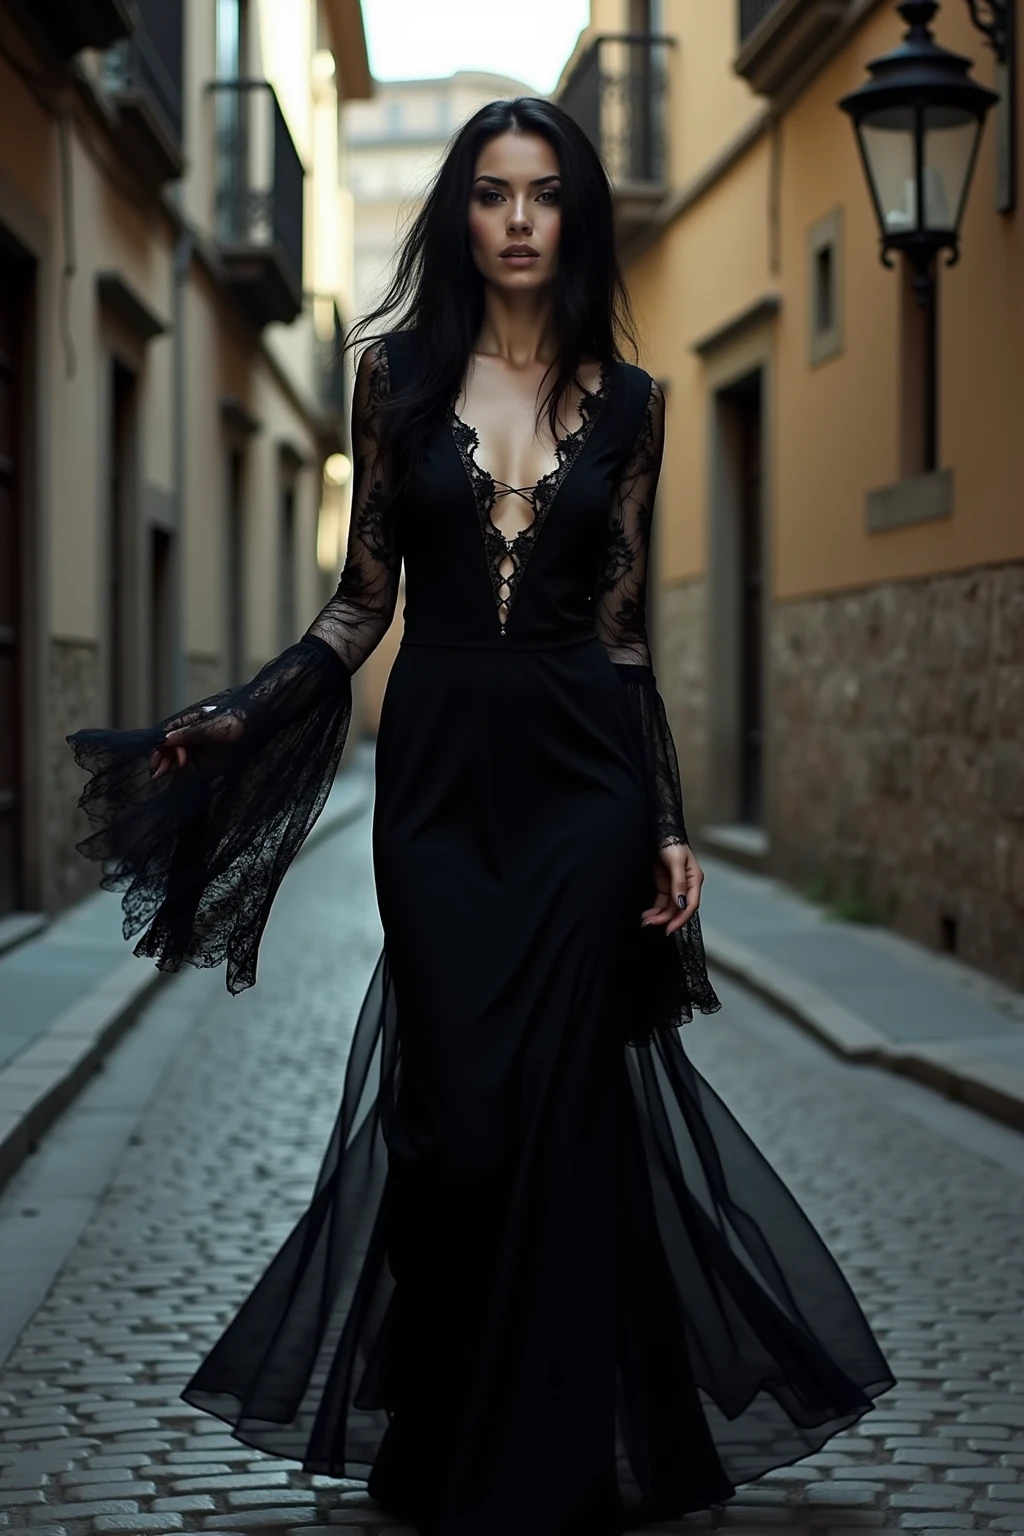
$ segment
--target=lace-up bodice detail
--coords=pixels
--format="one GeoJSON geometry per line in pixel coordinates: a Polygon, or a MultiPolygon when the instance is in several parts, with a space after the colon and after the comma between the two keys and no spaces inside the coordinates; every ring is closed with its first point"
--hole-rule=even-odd
{"type": "Polygon", "coordinates": [[[483,540],[488,572],[500,623],[500,633],[504,635],[514,597],[527,561],[562,483],[581,452],[598,417],[607,392],[608,372],[603,364],[597,390],[583,390],[579,402],[580,424],[556,441],[555,447],[556,463],[530,487],[514,487],[490,474],[478,461],[479,437],[476,428],[462,419],[452,406],[450,413],[451,428],[474,495],[483,540]],[[530,523],[509,536],[494,523],[491,515],[498,497],[518,495],[530,504],[533,514],[530,523]]]}

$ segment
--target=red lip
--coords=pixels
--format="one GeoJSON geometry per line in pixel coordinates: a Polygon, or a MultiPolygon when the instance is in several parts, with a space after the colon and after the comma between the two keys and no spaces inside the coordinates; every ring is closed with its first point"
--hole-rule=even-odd
{"type": "Polygon", "coordinates": [[[533,248],[524,244],[518,245],[511,245],[499,253],[501,257],[512,256],[537,256],[540,254],[533,248]]]}

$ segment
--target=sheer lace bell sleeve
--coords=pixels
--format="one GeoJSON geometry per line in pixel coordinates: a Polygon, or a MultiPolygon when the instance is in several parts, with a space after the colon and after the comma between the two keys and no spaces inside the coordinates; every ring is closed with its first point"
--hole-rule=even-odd
{"type": "Polygon", "coordinates": [[[303,636],[265,664],[250,681],[209,695],[150,727],[130,730],[86,729],[67,737],[78,764],[90,774],[78,802],[94,829],[76,848],[87,858],[103,862],[102,888],[122,891],[123,933],[126,940],[145,929],[133,953],[154,958],[160,970],[175,971],[184,963],[207,968],[227,961],[226,986],[234,994],[254,984],[260,940],[281,880],[322,810],[336,775],[352,715],[352,675],[385,635],[396,608],[400,563],[377,432],[379,406],[388,389],[387,352],[383,341],[363,352],[357,371],[352,424],[354,466],[352,508],[345,564],[335,593],[303,636]],[[167,739],[186,748],[186,764],[156,778],[151,777],[150,756],[167,739]]]}
{"type": "MultiPolygon", "coordinates": [[[[647,632],[646,597],[654,505],[663,457],[665,434],[665,395],[659,384],[652,378],[644,416],[627,461],[617,481],[612,498],[605,560],[594,597],[596,627],[625,689],[646,768],[654,858],[664,847],[688,843],[677,755],[662,695],[657,687],[647,632]]],[[[708,1014],[722,1007],[708,976],[699,913],[695,914],[664,943],[662,928],[652,928],[657,940],[647,953],[644,997],[638,996],[628,1044],[649,1044],[661,1030],[689,1022],[694,1010],[708,1014]]]]}
{"type": "Polygon", "coordinates": [[[597,587],[595,614],[598,632],[628,692],[636,723],[644,744],[656,829],[656,847],[688,842],[677,756],[662,697],[656,685],[646,626],[646,597],[653,510],[663,455],[665,431],[665,397],[660,385],[652,379],[645,414],[628,460],[613,493],[605,566],[597,587]]]}

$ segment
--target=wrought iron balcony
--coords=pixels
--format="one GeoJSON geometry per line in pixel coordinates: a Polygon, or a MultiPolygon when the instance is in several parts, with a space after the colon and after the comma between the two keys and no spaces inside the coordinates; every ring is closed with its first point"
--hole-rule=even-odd
{"type": "Polygon", "coordinates": [[[778,6],[780,0],[739,0],[739,34],[741,46],[756,29],[778,6]]]}
{"type": "Polygon", "coordinates": [[[105,54],[102,73],[105,86],[119,108],[118,139],[123,154],[130,160],[145,181],[158,186],[181,175],[184,165],[182,146],[183,0],[136,0],[136,25],[132,36],[118,42],[105,54]]]}
{"type": "Polygon", "coordinates": [[[35,42],[62,60],[66,60],[85,48],[106,48],[131,32],[133,11],[131,0],[12,0],[11,7],[20,25],[35,42]]]}
{"type": "Polygon", "coordinates": [[[739,50],[734,67],[759,93],[772,96],[793,80],[799,71],[815,57],[843,22],[850,8],[850,0],[738,0],[739,50]]]}
{"type": "Polygon", "coordinates": [[[646,33],[619,33],[598,35],[581,56],[560,93],[560,104],[581,126],[600,153],[614,188],[618,231],[624,243],[645,227],[667,189],[667,137],[665,118],[667,95],[667,54],[675,39],[646,33]]]}
{"type": "Polygon", "coordinates": [[[213,102],[216,173],[214,221],[215,230],[228,280],[255,323],[260,326],[274,321],[290,324],[301,313],[303,302],[303,214],[304,170],[274,90],[266,80],[213,81],[208,88],[213,102]]]}

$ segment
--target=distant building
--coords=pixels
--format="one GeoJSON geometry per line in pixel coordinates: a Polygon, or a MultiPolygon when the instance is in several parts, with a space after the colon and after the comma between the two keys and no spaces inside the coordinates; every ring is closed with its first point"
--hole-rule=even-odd
{"type": "Polygon", "coordinates": [[[480,107],[497,98],[538,94],[522,81],[487,72],[461,71],[444,78],[379,82],[373,100],[352,102],[343,111],[355,225],[353,289],[357,313],[366,312],[385,285],[403,223],[419,209],[422,195],[453,133],[480,107]]]}

